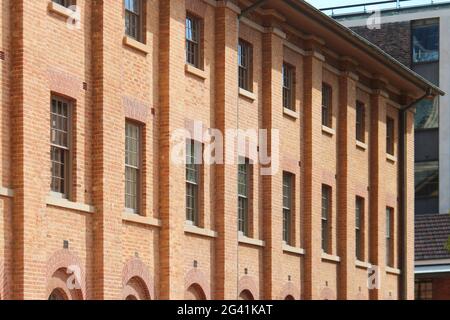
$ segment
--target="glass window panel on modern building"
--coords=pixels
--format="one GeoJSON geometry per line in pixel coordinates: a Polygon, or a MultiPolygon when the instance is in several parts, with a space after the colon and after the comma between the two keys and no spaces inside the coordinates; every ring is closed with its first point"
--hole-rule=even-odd
{"type": "Polygon", "coordinates": [[[69,103],[67,100],[57,97],[52,97],[51,102],[51,164],[51,191],[62,195],[66,198],[68,196],[69,182],[69,165],[70,143],[70,116],[69,103]]]}
{"type": "Polygon", "coordinates": [[[416,162],[415,167],[415,192],[416,198],[421,198],[438,197],[439,193],[439,161],[431,161],[429,162],[416,162]]]}
{"type": "Polygon", "coordinates": [[[143,40],[142,39],[142,11],[142,7],[141,0],[125,0],[125,24],[126,34],[131,37],[139,41],[143,40]]]}
{"type": "Polygon", "coordinates": [[[141,147],[140,138],[140,127],[136,124],[130,122],[126,122],[125,135],[125,207],[131,210],[135,213],[139,213],[140,180],[140,151],[141,147]]]}
{"type": "Polygon", "coordinates": [[[433,99],[425,99],[416,104],[415,123],[415,129],[418,130],[439,128],[439,98],[433,99]]]}
{"type": "Polygon", "coordinates": [[[438,21],[434,20],[422,20],[415,23],[412,28],[413,63],[419,63],[430,62],[439,60],[439,25],[438,21]]]}

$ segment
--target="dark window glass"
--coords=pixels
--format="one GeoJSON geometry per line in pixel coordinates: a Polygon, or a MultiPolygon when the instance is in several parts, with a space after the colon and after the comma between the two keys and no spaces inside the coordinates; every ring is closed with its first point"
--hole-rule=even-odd
{"type": "Polygon", "coordinates": [[[394,126],[395,122],[393,118],[387,117],[386,128],[386,152],[391,155],[394,155],[394,148],[395,130],[394,126]]]}
{"type": "Polygon", "coordinates": [[[249,236],[249,214],[248,216],[249,208],[249,203],[250,191],[249,187],[250,177],[250,164],[248,159],[240,159],[238,167],[238,225],[239,231],[243,233],[245,236],[249,236]]]}
{"type": "Polygon", "coordinates": [[[330,229],[331,225],[331,187],[324,185],[322,187],[322,223],[321,227],[322,231],[322,248],[325,253],[331,253],[330,229]]]}
{"type": "Polygon", "coordinates": [[[200,67],[200,38],[201,40],[200,31],[200,20],[192,16],[188,15],[186,19],[186,59],[187,63],[192,65],[198,68],[200,67]]]}
{"type": "Polygon", "coordinates": [[[295,110],[295,68],[287,63],[283,63],[282,71],[283,75],[283,107],[291,110],[295,110]]]}
{"type": "Polygon", "coordinates": [[[129,209],[135,213],[139,213],[140,180],[140,159],[141,155],[140,130],[139,126],[130,122],[126,122],[125,131],[125,208],[129,209]]]}
{"type": "Polygon", "coordinates": [[[125,24],[126,34],[131,37],[139,41],[142,41],[142,28],[143,24],[142,21],[143,15],[142,0],[125,0],[125,24]]]}
{"type": "Polygon", "coordinates": [[[360,261],[364,261],[364,223],[365,219],[364,210],[364,199],[360,197],[356,197],[355,208],[355,240],[356,258],[360,261]]]}
{"type": "Polygon", "coordinates": [[[393,221],[394,223],[393,216],[393,209],[391,208],[386,208],[386,239],[386,265],[392,267],[393,267],[393,256],[394,252],[393,247],[393,221]]]}
{"type": "Polygon", "coordinates": [[[413,54],[413,63],[417,63],[430,62],[439,60],[439,23],[427,21],[418,21],[413,25],[412,30],[413,54]]]}
{"type": "Polygon", "coordinates": [[[200,168],[201,144],[197,143],[193,140],[188,140],[186,144],[186,219],[191,222],[195,225],[198,225],[199,221],[199,198],[200,176],[200,168]]]}
{"type": "Polygon", "coordinates": [[[422,198],[427,198],[438,197],[439,193],[439,161],[431,161],[429,162],[415,162],[415,195],[417,199],[422,198]]]}
{"type": "Polygon", "coordinates": [[[239,75],[239,87],[243,89],[248,91],[252,91],[252,52],[252,48],[250,44],[242,40],[239,40],[238,49],[238,53],[239,75]]]}
{"type": "Polygon", "coordinates": [[[440,99],[436,98],[431,100],[430,99],[426,99],[419,102],[416,107],[415,120],[415,130],[424,129],[439,128],[439,100],[440,99]]]}
{"type": "Polygon", "coordinates": [[[294,179],[292,174],[284,172],[283,175],[283,240],[288,244],[292,244],[292,203],[293,187],[293,183],[294,179]]]}
{"type": "Polygon", "coordinates": [[[356,139],[361,142],[365,142],[365,107],[363,103],[358,101],[357,100],[356,107],[356,139]]]}
{"type": "Polygon", "coordinates": [[[67,100],[57,97],[52,97],[51,104],[51,186],[51,191],[58,193],[68,198],[69,180],[70,173],[69,166],[70,142],[70,116],[69,103],[67,100]]]}
{"type": "Polygon", "coordinates": [[[327,84],[323,83],[322,88],[322,125],[332,128],[332,88],[327,84]]]}
{"type": "Polygon", "coordinates": [[[67,8],[68,7],[72,5],[72,0],[51,0],[54,2],[67,8]]]}

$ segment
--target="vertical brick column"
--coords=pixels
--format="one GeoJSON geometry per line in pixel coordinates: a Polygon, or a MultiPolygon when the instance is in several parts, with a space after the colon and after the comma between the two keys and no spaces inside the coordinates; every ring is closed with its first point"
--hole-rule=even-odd
{"type": "MultiPolygon", "coordinates": [[[[386,245],[385,237],[386,211],[384,169],[386,161],[386,103],[387,93],[382,90],[376,90],[371,97],[370,139],[369,143],[370,153],[370,192],[369,215],[369,255],[370,263],[380,267],[378,275],[380,280],[381,288],[385,281],[384,268],[386,262],[386,245]]],[[[370,298],[376,300],[383,299],[383,294],[381,290],[374,289],[370,291],[370,298]]]]}
{"type": "Polygon", "coordinates": [[[50,93],[47,88],[46,81],[46,49],[39,40],[44,32],[42,22],[46,17],[46,1],[33,1],[17,0],[10,3],[12,36],[11,60],[12,64],[10,101],[12,105],[11,135],[12,139],[12,182],[15,193],[13,204],[13,262],[12,287],[13,292],[10,297],[14,299],[46,299],[46,282],[45,271],[46,259],[44,243],[46,239],[45,212],[46,208],[45,199],[50,189],[50,182],[47,188],[41,188],[41,181],[49,181],[50,158],[49,153],[50,93]]]}
{"type": "Polygon", "coordinates": [[[358,173],[353,171],[351,164],[351,156],[355,147],[356,136],[355,131],[355,124],[356,114],[355,110],[356,94],[356,86],[357,76],[353,73],[348,71],[344,71],[339,80],[339,103],[338,126],[338,160],[337,203],[337,223],[339,244],[338,245],[338,254],[342,260],[339,268],[338,287],[338,299],[353,299],[353,294],[351,284],[355,268],[355,198],[353,190],[353,176],[358,173]]]}
{"type": "Polygon", "coordinates": [[[320,276],[318,272],[318,267],[321,263],[321,256],[322,252],[321,243],[321,170],[317,170],[317,163],[321,156],[320,152],[321,136],[321,112],[317,112],[322,109],[322,71],[324,58],[320,53],[311,50],[304,60],[304,139],[303,143],[304,149],[304,170],[305,174],[304,187],[304,221],[305,243],[305,288],[304,295],[305,299],[319,299],[320,276]]]}
{"type": "Polygon", "coordinates": [[[406,245],[403,249],[403,253],[406,257],[406,265],[403,265],[402,273],[406,273],[407,284],[404,288],[404,297],[409,300],[414,300],[415,296],[414,287],[414,198],[415,194],[414,177],[414,112],[406,112],[406,128],[405,147],[405,170],[406,174],[405,179],[405,184],[402,188],[406,188],[405,210],[406,214],[404,239],[399,239],[401,243],[406,241],[406,245]]]}
{"type": "MultiPolygon", "coordinates": [[[[281,290],[280,284],[281,268],[279,261],[282,261],[282,230],[283,222],[282,195],[283,189],[282,184],[283,174],[282,167],[277,171],[273,171],[271,175],[263,176],[263,235],[265,243],[264,254],[264,299],[275,299],[281,290]]],[[[281,128],[283,119],[282,92],[282,87],[283,43],[279,33],[273,32],[272,28],[267,28],[267,32],[263,36],[263,85],[262,89],[263,93],[263,129],[266,129],[268,134],[268,154],[271,155],[281,149],[281,146],[272,146],[271,135],[272,137],[272,130],[277,130],[281,128]]]]}
{"type": "Polygon", "coordinates": [[[93,5],[93,32],[92,37],[93,79],[93,202],[95,207],[93,235],[94,239],[94,266],[92,299],[119,299],[122,287],[120,270],[122,269],[121,260],[121,233],[122,215],[124,211],[124,136],[125,121],[122,104],[121,93],[121,71],[122,39],[124,35],[123,2],[95,1],[93,5]]]}
{"type": "MultiPolygon", "coordinates": [[[[215,208],[216,228],[218,232],[218,237],[216,243],[215,293],[213,297],[217,299],[237,299],[238,294],[237,289],[238,276],[237,263],[238,255],[237,248],[238,244],[237,233],[237,166],[229,164],[220,164],[215,166],[215,208]]],[[[226,129],[232,129],[237,127],[238,80],[237,52],[238,40],[238,28],[237,13],[227,1],[222,1],[216,10],[216,52],[215,87],[216,93],[215,126],[224,133],[226,129]]],[[[224,153],[230,152],[225,144],[224,153]]]]}
{"type": "Polygon", "coordinates": [[[159,251],[160,257],[160,299],[184,299],[184,265],[182,265],[184,228],[186,218],[185,209],[185,166],[172,164],[170,159],[171,145],[170,136],[173,131],[184,128],[185,111],[183,98],[185,93],[184,78],[185,56],[185,22],[186,12],[184,0],[160,0],[160,50],[159,63],[160,77],[160,108],[159,113],[160,119],[159,152],[159,181],[160,217],[162,222],[159,251]]]}

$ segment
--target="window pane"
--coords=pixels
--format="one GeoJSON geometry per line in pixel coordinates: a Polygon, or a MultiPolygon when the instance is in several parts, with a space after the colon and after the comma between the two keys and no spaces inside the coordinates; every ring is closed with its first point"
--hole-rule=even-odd
{"type": "Polygon", "coordinates": [[[197,143],[193,140],[187,140],[186,143],[186,220],[191,221],[194,225],[198,225],[199,191],[199,181],[200,167],[199,165],[200,161],[199,157],[201,154],[201,144],[197,143]]]}
{"type": "Polygon", "coordinates": [[[436,99],[430,100],[426,99],[421,101],[417,104],[415,118],[415,129],[424,129],[437,128],[439,125],[439,99],[435,98],[436,99]]]}
{"type": "Polygon", "coordinates": [[[187,16],[186,21],[186,62],[196,67],[200,67],[200,52],[199,48],[200,32],[200,20],[191,16],[187,16]]]}
{"type": "Polygon", "coordinates": [[[395,129],[394,127],[395,123],[393,119],[389,117],[387,117],[386,128],[386,152],[391,155],[394,155],[394,141],[395,129]]]}
{"type": "Polygon", "coordinates": [[[365,109],[364,104],[360,102],[357,102],[356,111],[356,139],[359,141],[364,142],[365,140],[365,109]]]}
{"type": "Polygon", "coordinates": [[[412,30],[413,46],[413,61],[414,63],[435,61],[439,60],[439,24],[435,24],[418,26],[414,26],[412,30]]]}
{"type": "Polygon", "coordinates": [[[283,240],[288,244],[290,244],[292,240],[292,205],[293,183],[293,175],[289,173],[283,173],[283,240]]]}
{"type": "Polygon", "coordinates": [[[295,86],[294,88],[295,82],[295,71],[294,67],[291,66],[285,63],[284,63],[282,68],[283,86],[283,107],[286,108],[293,110],[295,109],[295,86]]]}
{"type": "Polygon", "coordinates": [[[416,198],[427,198],[438,197],[439,193],[439,161],[433,161],[429,162],[415,162],[415,194],[416,198]]]}
{"type": "Polygon", "coordinates": [[[251,55],[252,55],[251,45],[242,40],[239,40],[238,47],[238,53],[239,75],[239,87],[243,89],[248,91],[252,91],[251,84],[252,79],[251,78],[251,69],[250,67],[252,59],[251,55]]]}
{"type": "Polygon", "coordinates": [[[138,213],[139,208],[140,180],[140,155],[141,151],[140,132],[140,127],[134,123],[126,122],[125,127],[125,207],[138,213]]]}
{"type": "Polygon", "coordinates": [[[322,125],[330,127],[332,126],[331,117],[331,113],[332,95],[332,91],[330,86],[324,83],[322,87],[322,125]]]}
{"type": "Polygon", "coordinates": [[[331,188],[327,186],[323,186],[322,189],[322,248],[324,252],[329,253],[330,248],[329,243],[330,243],[329,224],[329,219],[331,207],[331,188]]]}

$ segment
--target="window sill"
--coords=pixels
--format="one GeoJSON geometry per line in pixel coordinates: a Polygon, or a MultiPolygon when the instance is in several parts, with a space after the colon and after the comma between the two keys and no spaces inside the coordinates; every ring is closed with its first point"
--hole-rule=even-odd
{"type": "Polygon", "coordinates": [[[60,16],[68,18],[73,16],[74,12],[68,8],[65,7],[55,2],[51,1],[50,1],[48,6],[48,10],[53,13],[60,15],[60,16]]]}
{"type": "Polygon", "coordinates": [[[288,108],[285,108],[284,106],[283,110],[283,114],[290,117],[294,119],[298,119],[299,117],[299,116],[298,112],[295,111],[288,108]]]}
{"type": "Polygon", "coordinates": [[[335,135],[335,129],[329,127],[324,125],[322,125],[322,132],[331,136],[335,135]]]}
{"type": "Polygon", "coordinates": [[[149,46],[130,37],[125,35],[123,39],[123,44],[134,49],[139,51],[145,54],[147,54],[151,51],[150,50],[149,46]]]}
{"type": "Polygon", "coordinates": [[[264,247],[265,246],[265,242],[261,240],[250,238],[240,234],[238,238],[238,242],[242,244],[246,244],[248,245],[260,247],[264,247]]]}
{"type": "Polygon", "coordinates": [[[190,234],[198,235],[203,237],[216,238],[217,238],[218,235],[217,232],[207,229],[197,227],[187,223],[184,227],[184,232],[190,234]]]}
{"type": "Polygon", "coordinates": [[[57,207],[88,213],[94,213],[95,211],[93,206],[82,203],[72,202],[68,200],[63,198],[59,198],[53,195],[49,195],[46,200],[46,204],[49,206],[57,207]]]}
{"type": "Polygon", "coordinates": [[[253,101],[256,100],[256,95],[253,93],[244,89],[240,88],[239,89],[239,95],[253,101]]]}
{"type": "Polygon", "coordinates": [[[371,268],[372,265],[370,263],[358,260],[355,261],[355,266],[358,268],[367,269],[371,268]]]}
{"type": "Polygon", "coordinates": [[[395,155],[387,154],[386,157],[387,161],[394,163],[398,162],[397,161],[397,157],[393,156],[395,155]]]}
{"type": "Polygon", "coordinates": [[[385,269],[387,274],[399,275],[401,274],[401,270],[399,269],[390,267],[386,267],[386,269],[385,269]]]}
{"type": "Polygon", "coordinates": [[[367,150],[367,146],[368,147],[366,143],[356,140],[356,144],[357,148],[364,150],[367,150]]]}
{"type": "Polygon", "coordinates": [[[0,196],[8,197],[12,198],[14,195],[14,191],[11,189],[3,187],[0,187],[0,196]]]}
{"type": "Polygon", "coordinates": [[[192,65],[188,64],[186,64],[185,67],[185,72],[193,75],[204,80],[206,79],[206,73],[205,71],[198,68],[192,65]]]}
{"type": "Polygon", "coordinates": [[[126,212],[124,212],[122,216],[123,221],[135,223],[143,225],[157,227],[161,227],[161,221],[158,219],[151,217],[141,216],[137,214],[126,212]]]}
{"type": "Polygon", "coordinates": [[[305,250],[301,248],[293,247],[285,243],[283,243],[283,252],[288,253],[289,253],[297,255],[303,255],[305,254],[305,250]]]}
{"type": "Polygon", "coordinates": [[[322,261],[326,261],[330,262],[339,263],[341,261],[340,257],[333,255],[332,255],[322,252],[322,253],[321,257],[322,261]]]}

